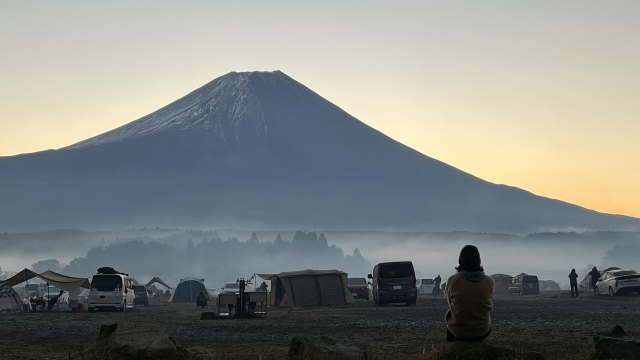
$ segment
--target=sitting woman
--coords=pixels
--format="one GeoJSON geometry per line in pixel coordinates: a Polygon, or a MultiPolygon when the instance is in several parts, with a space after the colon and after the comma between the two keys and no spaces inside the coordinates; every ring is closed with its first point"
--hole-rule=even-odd
{"type": "Polygon", "coordinates": [[[209,307],[207,305],[207,299],[206,295],[202,292],[200,292],[198,296],[196,298],[196,308],[201,307],[204,309],[205,307],[209,307]]]}
{"type": "Polygon", "coordinates": [[[457,273],[449,278],[446,284],[446,294],[449,306],[445,319],[447,326],[447,341],[482,341],[490,335],[492,327],[490,313],[493,307],[492,298],[495,286],[494,280],[489,276],[485,275],[477,247],[468,244],[462,250],[459,257],[459,265],[456,269],[457,273]]]}

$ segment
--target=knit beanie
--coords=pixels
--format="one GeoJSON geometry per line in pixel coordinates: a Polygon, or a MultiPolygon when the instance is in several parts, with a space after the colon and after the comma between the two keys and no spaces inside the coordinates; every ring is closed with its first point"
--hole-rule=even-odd
{"type": "Polygon", "coordinates": [[[472,245],[467,245],[462,248],[459,257],[459,268],[466,270],[474,270],[481,269],[481,260],[478,248],[472,245]]]}

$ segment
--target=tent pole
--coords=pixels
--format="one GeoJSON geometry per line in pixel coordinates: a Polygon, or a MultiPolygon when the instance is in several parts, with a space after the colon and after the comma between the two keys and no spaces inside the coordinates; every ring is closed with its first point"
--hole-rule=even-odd
{"type": "Polygon", "coordinates": [[[28,286],[29,285],[28,280],[28,273],[26,272],[25,271],[26,288],[28,303],[29,307],[31,307],[30,298],[30,294],[28,286]]]}

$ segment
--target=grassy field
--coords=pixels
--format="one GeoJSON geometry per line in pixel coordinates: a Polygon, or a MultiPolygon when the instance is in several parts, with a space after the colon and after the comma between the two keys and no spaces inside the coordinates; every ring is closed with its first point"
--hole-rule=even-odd
{"type": "MultiPolygon", "coordinates": [[[[49,313],[0,315],[0,346],[3,350],[3,359],[69,359],[69,353],[95,345],[101,324],[117,322],[146,322],[159,325],[186,347],[202,347],[218,354],[220,359],[274,359],[285,358],[290,340],[297,335],[327,335],[337,342],[366,347],[369,354],[376,359],[418,359],[441,346],[445,337],[444,315],[447,308],[446,300],[440,298],[422,297],[415,307],[398,306],[374,307],[372,302],[360,301],[352,305],[336,307],[272,309],[266,319],[199,321],[201,310],[196,310],[195,304],[172,304],[156,301],[147,308],[141,308],[125,313],[108,312],[90,313],[49,313]]],[[[548,359],[585,359],[593,348],[593,330],[620,325],[631,335],[640,335],[640,296],[632,295],[621,297],[596,297],[588,293],[574,299],[565,292],[555,292],[537,296],[498,296],[494,297],[493,330],[487,342],[523,352],[535,351],[544,355],[548,359]]]]}

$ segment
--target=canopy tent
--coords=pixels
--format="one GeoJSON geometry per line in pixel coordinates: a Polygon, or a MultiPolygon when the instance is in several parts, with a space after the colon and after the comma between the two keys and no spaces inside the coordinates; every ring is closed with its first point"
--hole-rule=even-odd
{"type": "Polygon", "coordinates": [[[271,291],[269,294],[269,303],[273,306],[280,306],[284,307],[293,306],[303,307],[308,306],[339,305],[356,302],[347,287],[348,281],[348,275],[342,271],[336,270],[302,270],[304,271],[286,272],[275,274],[258,274],[262,279],[271,281],[271,291]]]}
{"type": "Polygon", "coordinates": [[[5,287],[11,287],[36,277],[41,279],[51,285],[68,292],[73,292],[81,287],[88,289],[90,288],[90,281],[86,278],[80,278],[67,276],[48,270],[40,274],[34,272],[26,268],[8,279],[0,282],[0,288],[5,287]]]}
{"type": "Polygon", "coordinates": [[[145,286],[148,287],[156,283],[158,283],[164,286],[168,289],[172,290],[173,288],[165,283],[165,282],[158,277],[155,277],[149,281],[145,286]]]}
{"type": "Polygon", "coordinates": [[[188,278],[180,279],[180,284],[178,284],[168,300],[170,302],[195,302],[196,297],[197,297],[201,291],[207,298],[210,302],[211,298],[209,293],[204,284],[204,279],[199,279],[191,277],[186,277],[188,278]]]}

